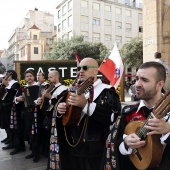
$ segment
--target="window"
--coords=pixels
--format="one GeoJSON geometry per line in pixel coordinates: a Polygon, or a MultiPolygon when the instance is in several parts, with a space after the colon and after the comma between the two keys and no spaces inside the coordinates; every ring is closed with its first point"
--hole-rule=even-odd
{"type": "Polygon", "coordinates": [[[125,10],[125,12],[126,16],[130,17],[131,15],[131,11],[129,10],[125,10]]]}
{"type": "Polygon", "coordinates": [[[93,21],[93,25],[100,25],[100,19],[98,18],[94,18],[93,21]]]}
{"type": "Polygon", "coordinates": [[[58,18],[62,17],[61,16],[61,10],[59,10],[58,13],[58,18]]]}
{"type": "Polygon", "coordinates": [[[111,20],[106,20],[106,18],[104,22],[105,26],[111,26],[111,20]]]}
{"type": "Polygon", "coordinates": [[[61,24],[59,24],[58,27],[58,32],[62,31],[61,30],[61,24]]]}
{"type": "Polygon", "coordinates": [[[127,41],[131,41],[131,37],[126,37],[126,41],[129,42],[127,41]]]}
{"type": "Polygon", "coordinates": [[[131,31],[132,28],[130,27],[132,27],[131,24],[127,23],[126,24],[126,31],[131,31]]]}
{"type": "Polygon", "coordinates": [[[88,7],[88,2],[84,0],[82,0],[81,3],[81,7],[86,8],[88,7]]]}
{"type": "Polygon", "coordinates": [[[139,3],[139,8],[143,9],[142,8],[142,3],[139,3]]]}
{"type": "Polygon", "coordinates": [[[105,40],[107,41],[111,41],[111,35],[109,34],[105,34],[105,40]]]}
{"type": "Polygon", "coordinates": [[[100,4],[98,3],[93,3],[93,9],[96,10],[100,10],[100,4]]]}
{"type": "Polygon", "coordinates": [[[83,31],[82,30],[81,35],[83,35],[85,39],[88,39],[88,32],[87,31],[83,31]]]}
{"type": "Polygon", "coordinates": [[[65,15],[66,13],[66,6],[67,5],[63,6],[62,10],[62,14],[65,15]]]}
{"type": "Polygon", "coordinates": [[[100,33],[93,33],[93,40],[100,40],[100,33]]]}
{"type": "Polygon", "coordinates": [[[122,23],[117,21],[116,22],[116,29],[122,29],[122,23]]]}
{"type": "Polygon", "coordinates": [[[132,68],[127,68],[127,72],[132,72],[132,68]]]}
{"type": "Polygon", "coordinates": [[[130,5],[130,0],[125,0],[125,5],[130,5]]]}
{"type": "Polygon", "coordinates": [[[81,19],[81,23],[88,23],[88,16],[83,16],[82,14],[81,19]]]}
{"type": "Polygon", "coordinates": [[[38,47],[34,47],[34,54],[38,54],[38,47]]]}
{"type": "Polygon", "coordinates": [[[72,1],[69,1],[68,4],[68,11],[72,9],[72,1]]]}
{"type": "Polygon", "coordinates": [[[105,11],[109,11],[110,13],[111,9],[111,6],[109,5],[105,5],[105,11]]]}
{"type": "Polygon", "coordinates": [[[36,40],[37,40],[37,35],[33,35],[33,39],[36,40]]]}
{"type": "Polygon", "coordinates": [[[140,13],[139,13],[138,17],[139,15],[139,20],[142,20],[143,19],[143,15],[144,14],[140,13]]]}
{"type": "Polygon", "coordinates": [[[143,33],[141,32],[143,32],[143,27],[141,26],[139,26],[139,32],[143,33]]]}
{"type": "Polygon", "coordinates": [[[70,39],[73,35],[72,31],[68,32],[68,39],[70,39]]]}
{"type": "Polygon", "coordinates": [[[122,13],[122,12],[121,8],[116,8],[116,14],[117,14],[121,15],[122,13]]]}
{"type": "Polygon", "coordinates": [[[66,20],[63,20],[62,25],[62,29],[65,29],[66,27],[66,20]]]}
{"type": "Polygon", "coordinates": [[[68,26],[72,25],[72,15],[68,17],[68,26]]]}
{"type": "Polygon", "coordinates": [[[67,39],[67,35],[65,33],[62,37],[63,40],[67,39]]]}
{"type": "Polygon", "coordinates": [[[116,41],[117,43],[121,43],[122,41],[122,37],[120,36],[116,36],[116,41]]]}

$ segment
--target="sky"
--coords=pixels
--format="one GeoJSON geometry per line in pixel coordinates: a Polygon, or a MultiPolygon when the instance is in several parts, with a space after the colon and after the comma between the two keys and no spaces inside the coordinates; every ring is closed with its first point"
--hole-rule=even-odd
{"type": "Polygon", "coordinates": [[[59,3],[63,1],[61,0],[1,0],[0,11],[0,50],[3,50],[8,48],[8,40],[11,35],[16,27],[17,27],[24,18],[29,11],[29,10],[33,10],[36,8],[40,11],[49,12],[50,14],[54,14],[54,22],[55,24],[56,14],[56,8],[59,3]]]}

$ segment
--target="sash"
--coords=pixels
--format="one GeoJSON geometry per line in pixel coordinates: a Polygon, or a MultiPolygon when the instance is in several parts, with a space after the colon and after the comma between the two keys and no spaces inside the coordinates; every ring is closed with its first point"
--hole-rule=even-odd
{"type": "Polygon", "coordinates": [[[118,157],[117,148],[118,150],[119,146],[117,146],[117,142],[116,142],[118,135],[119,128],[121,116],[118,116],[116,122],[115,122],[113,127],[109,134],[107,139],[106,142],[106,155],[105,159],[104,168],[106,170],[119,170],[119,166],[118,157]]]}

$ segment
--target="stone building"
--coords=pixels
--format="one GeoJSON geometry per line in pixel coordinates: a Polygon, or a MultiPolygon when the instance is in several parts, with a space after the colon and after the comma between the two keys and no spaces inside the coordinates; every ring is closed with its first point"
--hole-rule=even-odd
{"type": "Polygon", "coordinates": [[[80,35],[84,35],[85,40],[95,42],[101,42],[106,45],[108,49],[112,49],[115,42],[117,42],[119,49],[126,42],[135,37],[142,37],[142,13],[141,4],[137,3],[133,0],[64,0],[56,7],[58,15],[57,22],[58,29],[57,31],[58,39],[63,39],[70,38],[73,34],[80,35]]]}
{"type": "MultiPolygon", "coordinates": [[[[153,1],[147,0],[143,0],[143,47],[144,62],[149,61],[155,61],[154,57],[154,53],[157,52],[161,52],[162,54],[162,58],[169,67],[170,69],[170,0],[151,0],[153,1]]],[[[167,76],[167,80],[166,83],[165,88],[168,89],[170,88],[170,72],[167,76]]]]}
{"type": "Polygon", "coordinates": [[[7,50],[8,50],[8,69],[13,69],[15,68],[14,63],[15,60],[27,60],[25,61],[34,60],[41,60],[43,56],[44,53],[52,48],[54,31],[54,15],[46,12],[38,11],[38,9],[33,10],[35,11],[30,10],[26,16],[21,22],[11,35],[8,41],[9,46],[7,50]]]}

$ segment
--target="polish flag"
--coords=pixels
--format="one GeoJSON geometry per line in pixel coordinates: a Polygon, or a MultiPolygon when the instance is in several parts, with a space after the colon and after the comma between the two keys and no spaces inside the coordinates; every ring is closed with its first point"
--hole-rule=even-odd
{"type": "Polygon", "coordinates": [[[119,85],[124,68],[122,60],[120,56],[120,54],[117,47],[117,45],[115,42],[114,47],[110,55],[107,59],[103,61],[99,68],[99,71],[110,81],[110,85],[114,86],[116,90],[118,86],[119,85]]]}
{"type": "Polygon", "coordinates": [[[77,66],[79,66],[79,65],[81,61],[81,60],[76,50],[74,53],[76,57],[77,66]]]}

